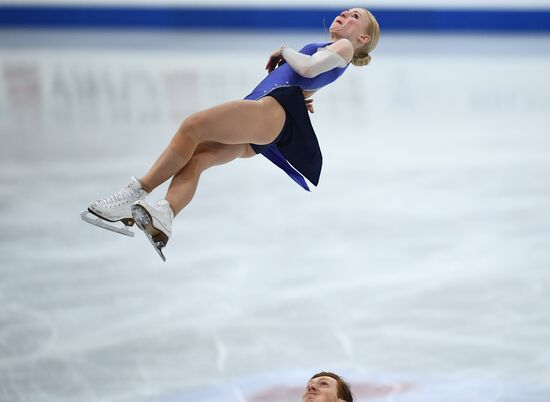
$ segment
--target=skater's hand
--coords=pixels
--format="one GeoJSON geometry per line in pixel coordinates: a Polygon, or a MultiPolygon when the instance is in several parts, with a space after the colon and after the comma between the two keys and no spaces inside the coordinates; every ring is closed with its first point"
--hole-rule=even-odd
{"type": "Polygon", "coordinates": [[[282,55],[282,47],[272,53],[265,67],[265,68],[268,72],[269,73],[278,67],[286,62],[282,55]]]}
{"type": "Polygon", "coordinates": [[[314,113],[313,103],[313,99],[311,98],[307,98],[309,99],[305,99],[305,102],[307,109],[310,113],[314,113]]]}

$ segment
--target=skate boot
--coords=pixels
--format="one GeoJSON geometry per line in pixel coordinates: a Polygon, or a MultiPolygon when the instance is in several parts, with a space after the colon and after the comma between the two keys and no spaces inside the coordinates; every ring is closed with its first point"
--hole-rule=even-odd
{"type": "Polygon", "coordinates": [[[166,245],[171,235],[172,227],[172,222],[174,218],[173,212],[167,200],[162,200],[153,205],[149,205],[143,200],[138,200],[132,205],[131,209],[133,218],[138,227],[143,231],[164,262],[166,259],[162,252],[162,250],[166,245]]]}
{"type": "Polygon", "coordinates": [[[81,214],[81,218],[85,221],[89,223],[108,230],[128,236],[133,237],[135,234],[126,228],[134,224],[134,220],[132,216],[131,207],[134,202],[144,199],[149,193],[142,189],[139,180],[132,176],[128,184],[118,192],[105,198],[99,199],[90,203],[87,210],[81,214]],[[124,226],[118,227],[105,222],[122,222],[124,226]],[[88,215],[92,214],[99,218],[94,218],[88,215]]]}

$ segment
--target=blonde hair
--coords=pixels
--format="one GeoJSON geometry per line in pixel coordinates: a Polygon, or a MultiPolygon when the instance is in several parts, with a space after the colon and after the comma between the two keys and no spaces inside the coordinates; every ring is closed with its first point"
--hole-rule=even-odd
{"type": "Polygon", "coordinates": [[[356,50],[351,61],[352,64],[356,66],[365,66],[369,64],[371,60],[370,52],[376,47],[380,37],[380,28],[378,23],[376,19],[372,13],[366,9],[364,9],[369,17],[369,23],[367,24],[366,33],[370,38],[369,42],[356,50]]]}

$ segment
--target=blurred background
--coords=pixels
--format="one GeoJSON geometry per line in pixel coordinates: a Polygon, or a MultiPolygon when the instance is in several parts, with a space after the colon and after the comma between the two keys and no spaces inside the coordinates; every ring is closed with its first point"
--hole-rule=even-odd
{"type": "MultiPolygon", "coordinates": [[[[323,370],[338,372],[350,381],[358,401],[443,402],[550,402],[550,0],[463,1],[387,0],[368,3],[228,0],[0,1],[0,362],[0,401],[4,402],[297,402],[310,375],[323,370]],[[130,239],[86,224],[78,217],[91,201],[119,190],[132,175],[142,176],[188,114],[226,101],[243,98],[265,75],[264,65],[270,53],[284,43],[298,49],[307,43],[327,41],[326,30],[341,8],[367,7],[377,16],[383,34],[369,67],[350,67],[344,76],[315,95],[313,121],[323,151],[324,165],[320,185],[308,194],[261,156],[206,171],[193,203],[177,217],[164,264],[141,233],[130,239]]],[[[152,193],[150,200],[163,198],[165,186],[152,193]]]]}

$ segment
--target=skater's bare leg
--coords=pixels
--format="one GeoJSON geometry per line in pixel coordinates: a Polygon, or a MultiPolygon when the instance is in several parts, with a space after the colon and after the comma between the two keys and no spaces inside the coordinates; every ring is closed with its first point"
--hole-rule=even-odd
{"type": "Polygon", "coordinates": [[[169,145],[161,154],[146,174],[139,179],[143,189],[150,193],[155,188],[167,180],[184,167],[189,160],[189,158],[183,156],[178,152],[177,152],[169,145]]]}
{"type": "Polygon", "coordinates": [[[165,198],[169,203],[175,216],[191,201],[195,193],[201,173],[205,170],[211,167],[227,163],[237,158],[244,158],[256,155],[249,144],[225,144],[213,142],[204,142],[196,148],[196,151],[188,163],[175,175],[170,184],[165,198]]]}
{"type": "Polygon", "coordinates": [[[223,144],[267,144],[273,141],[283,128],[285,120],[285,111],[276,100],[269,96],[257,101],[245,100],[232,101],[194,114],[185,119],[168,146],[149,170],[140,180],[144,189],[151,191],[165,181],[179,172],[189,161],[195,153],[197,146],[205,142],[215,142],[223,144]]]}

